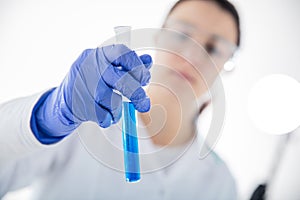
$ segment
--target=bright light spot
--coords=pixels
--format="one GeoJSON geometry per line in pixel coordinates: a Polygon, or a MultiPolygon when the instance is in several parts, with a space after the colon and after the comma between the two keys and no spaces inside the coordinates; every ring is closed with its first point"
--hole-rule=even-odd
{"type": "Polygon", "coordinates": [[[248,99],[248,113],[255,126],[262,131],[271,134],[285,134],[293,131],[300,126],[300,83],[294,79],[286,75],[277,74],[273,74],[265,77],[260,80],[254,85],[249,94],[248,99]]]}
{"type": "Polygon", "coordinates": [[[224,65],[224,70],[228,72],[232,71],[235,67],[235,65],[234,61],[231,60],[227,61],[224,65]]]}

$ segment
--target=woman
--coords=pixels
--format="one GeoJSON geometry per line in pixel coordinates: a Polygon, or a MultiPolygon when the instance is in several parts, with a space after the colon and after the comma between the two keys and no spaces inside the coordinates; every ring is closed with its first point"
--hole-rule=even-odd
{"type": "Polygon", "coordinates": [[[11,101],[0,106],[0,114],[7,117],[0,122],[0,138],[2,149],[0,155],[0,196],[11,190],[34,183],[36,199],[183,199],[237,199],[234,181],[225,164],[212,152],[205,159],[199,160],[197,143],[193,141],[196,133],[195,120],[205,105],[199,103],[207,89],[206,84],[211,85],[225,63],[234,52],[234,47],[239,45],[239,19],[234,7],[225,0],[181,0],[176,3],[170,11],[164,23],[164,28],[184,33],[183,38],[174,38],[173,34],[166,36],[163,31],[156,38],[158,44],[172,50],[171,53],[159,51],[155,58],[151,83],[146,94],[142,87],[148,84],[150,77],[151,57],[147,55],[138,56],[123,45],[107,46],[101,48],[86,50],[75,62],[60,86],[42,94],[11,101]],[[139,113],[142,124],[140,145],[143,156],[141,158],[142,178],[139,183],[129,184],[124,181],[123,173],[117,172],[122,163],[119,153],[114,146],[119,144],[118,138],[119,128],[117,123],[120,118],[121,96],[114,91],[119,91],[131,100],[138,111],[147,113],[139,113]],[[201,44],[210,56],[216,66],[211,65],[208,60],[195,44],[201,44]],[[182,47],[177,54],[177,47],[182,47]],[[79,133],[81,140],[74,133],[79,133]]]}

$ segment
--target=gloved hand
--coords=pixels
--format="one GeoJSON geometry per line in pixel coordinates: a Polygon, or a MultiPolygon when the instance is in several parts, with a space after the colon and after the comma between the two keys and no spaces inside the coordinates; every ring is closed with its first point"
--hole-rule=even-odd
{"type": "Polygon", "coordinates": [[[130,100],[138,111],[145,112],[150,109],[150,101],[142,87],[149,83],[150,77],[149,69],[152,63],[152,58],[148,55],[143,55],[139,57],[135,52],[129,49],[124,45],[112,45],[100,48],[85,50],[74,63],[60,86],[43,95],[35,106],[33,110],[31,121],[31,128],[37,139],[44,144],[49,144],[57,142],[77,128],[82,122],[89,121],[93,121],[99,124],[102,128],[108,127],[119,120],[121,116],[122,106],[122,96],[115,92],[118,91],[130,100]]]}

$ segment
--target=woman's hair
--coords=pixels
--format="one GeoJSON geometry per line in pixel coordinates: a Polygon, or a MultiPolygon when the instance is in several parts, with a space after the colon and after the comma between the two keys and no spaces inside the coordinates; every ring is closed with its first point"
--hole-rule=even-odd
{"type": "Polygon", "coordinates": [[[170,10],[167,16],[168,17],[172,12],[180,3],[188,1],[208,1],[216,3],[219,7],[231,14],[235,22],[237,30],[237,38],[236,45],[239,46],[240,46],[240,40],[241,36],[240,27],[240,21],[238,13],[236,9],[233,4],[226,0],[178,0],[173,6],[170,10]]]}

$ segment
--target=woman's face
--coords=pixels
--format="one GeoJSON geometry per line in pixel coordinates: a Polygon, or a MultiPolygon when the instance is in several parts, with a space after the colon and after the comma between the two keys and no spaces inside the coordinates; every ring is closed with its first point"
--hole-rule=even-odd
{"type": "Polygon", "coordinates": [[[206,92],[208,88],[213,82],[225,63],[232,55],[235,49],[235,45],[237,38],[237,30],[235,22],[232,15],[218,6],[216,3],[208,1],[200,1],[194,0],[180,3],[170,14],[166,20],[164,28],[171,29],[183,33],[183,35],[176,35],[163,37],[158,36],[158,43],[168,41],[170,48],[178,48],[173,50],[177,53],[170,53],[170,51],[161,51],[156,53],[155,62],[159,65],[154,67],[152,75],[152,80],[156,81],[163,80],[163,82],[171,87],[177,88],[176,92],[182,88],[183,92],[187,89],[182,85],[188,85],[193,91],[196,98],[199,98],[202,94],[206,92]]]}

